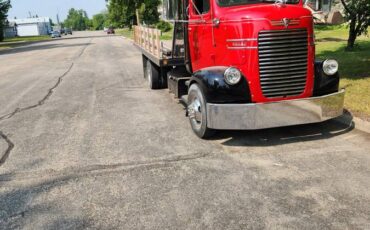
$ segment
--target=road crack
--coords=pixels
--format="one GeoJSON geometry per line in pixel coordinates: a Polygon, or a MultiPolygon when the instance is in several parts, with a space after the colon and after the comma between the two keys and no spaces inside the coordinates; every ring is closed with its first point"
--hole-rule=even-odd
{"type": "Polygon", "coordinates": [[[44,104],[50,97],[54,92],[55,89],[59,86],[63,79],[71,70],[74,65],[74,63],[71,63],[71,64],[67,70],[59,77],[58,77],[57,81],[54,86],[53,86],[48,90],[46,95],[40,100],[36,103],[36,104],[25,107],[17,108],[12,112],[8,114],[4,115],[0,117],[0,121],[6,120],[11,118],[15,115],[24,111],[32,109],[40,106],[44,104]]]}
{"type": "MultiPolygon", "coordinates": [[[[46,95],[40,100],[35,104],[29,106],[18,108],[16,108],[13,112],[0,116],[0,122],[7,120],[11,118],[17,114],[43,105],[52,95],[61,83],[62,82],[64,77],[71,71],[74,65],[76,60],[80,58],[85,51],[87,47],[91,44],[92,38],[91,38],[87,44],[81,50],[78,54],[73,60],[66,71],[61,75],[57,78],[57,82],[50,88],[48,90],[46,95]]],[[[0,160],[0,166],[5,163],[6,160],[9,156],[11,151],[14,147],[14,143],[1,131],[0,132],[0,137],[6,141],[8,145],[7,149],[3,155],[0,160]]]]}
{"type": "Polygon", "coordinates": [[[11,141],[7,135],[5,135],[1,130],[0,133],[0,137],[6,142],[8,146],[3,155],[1,156],[0,161],[0,166],[5,163],[5,162],[9,156],[11,151],[14,147],[14,145],[12,141],[11,141]]]}

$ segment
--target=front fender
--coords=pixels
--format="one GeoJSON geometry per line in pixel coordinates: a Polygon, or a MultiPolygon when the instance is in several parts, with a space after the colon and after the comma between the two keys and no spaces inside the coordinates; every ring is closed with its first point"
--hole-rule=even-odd
{"type": "Polygon", "coordinates": [[[189,88],[191,84],[198,83],[203,91],[208,103],[251,103],[251,96],[248,84],[244,76],[238,84],[232,86],[227,84],[224,79],[224,72],[229,67],[219,66],[211,67],[205,68],[194,73],[191,78],[189,88]]]}
{"type": "Polygon", "coordinates": [[[339,86],[340,78],[339,73],[334,74],[336,75],[330,76],[326,75],[323,71],[323,60],[316,60],[315,63],[315,70],[314,83],[313,96],[322,96],[327,95],[338,92],[339,90],[339,86]]]}

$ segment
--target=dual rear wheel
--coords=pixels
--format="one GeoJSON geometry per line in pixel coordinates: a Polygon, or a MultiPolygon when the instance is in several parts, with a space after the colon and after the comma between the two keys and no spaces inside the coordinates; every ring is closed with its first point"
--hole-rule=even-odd
{"type": "Polygon", "coordinates": [[[144,77],[146,79],[147,79],[149,86],[150,89],[157,89],[161,88],[160,73],[159,67],[155,66],[151,61],[143,56],[144,77]]]}

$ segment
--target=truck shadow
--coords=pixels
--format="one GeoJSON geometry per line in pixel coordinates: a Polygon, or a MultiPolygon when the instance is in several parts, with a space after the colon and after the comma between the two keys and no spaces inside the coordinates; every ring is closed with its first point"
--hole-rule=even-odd
{"type": "Polygon", "coordinates": [[[215,135],[210,139],[215,140],[221,140],[228,139],[220,144],[227,146],[274,146],[292,143],[312,141],[331,138],[351,132],[355,128],[355,124],[353,121],[353,116],[346,110],[345,114],[339,118],[320,123],[314,124],[299,125],[295,126],[277,128],[249,131],[217,131],[215,135]]]}

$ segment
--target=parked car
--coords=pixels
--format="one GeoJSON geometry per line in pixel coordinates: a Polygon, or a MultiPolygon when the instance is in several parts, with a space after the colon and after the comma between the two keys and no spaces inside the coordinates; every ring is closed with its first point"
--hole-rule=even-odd
{"type": "Polygon", "coordinates": [[[107,34],[115,34],[115,32],[114,28],[110,27],[107,31],[107,34]]]}
{"type": "Polygon", "coordinates": [[[69,34],[72,35],[72,29],[70,28],[66,28],[64,34],[67,35],[69,34]]]}
{"type": "Polygon", "coordinates": [[[52,31],[51,36],[51,38],[55,38],[59,37],[60,38],[61,37],[61,33],[58,31],[52,31]]]}
{"type": "Polygon", "coordinates": [[[65,29],[63,28],[61,28],[60,33],[60,34],[64,34],[65,33],[65,29]]]}

